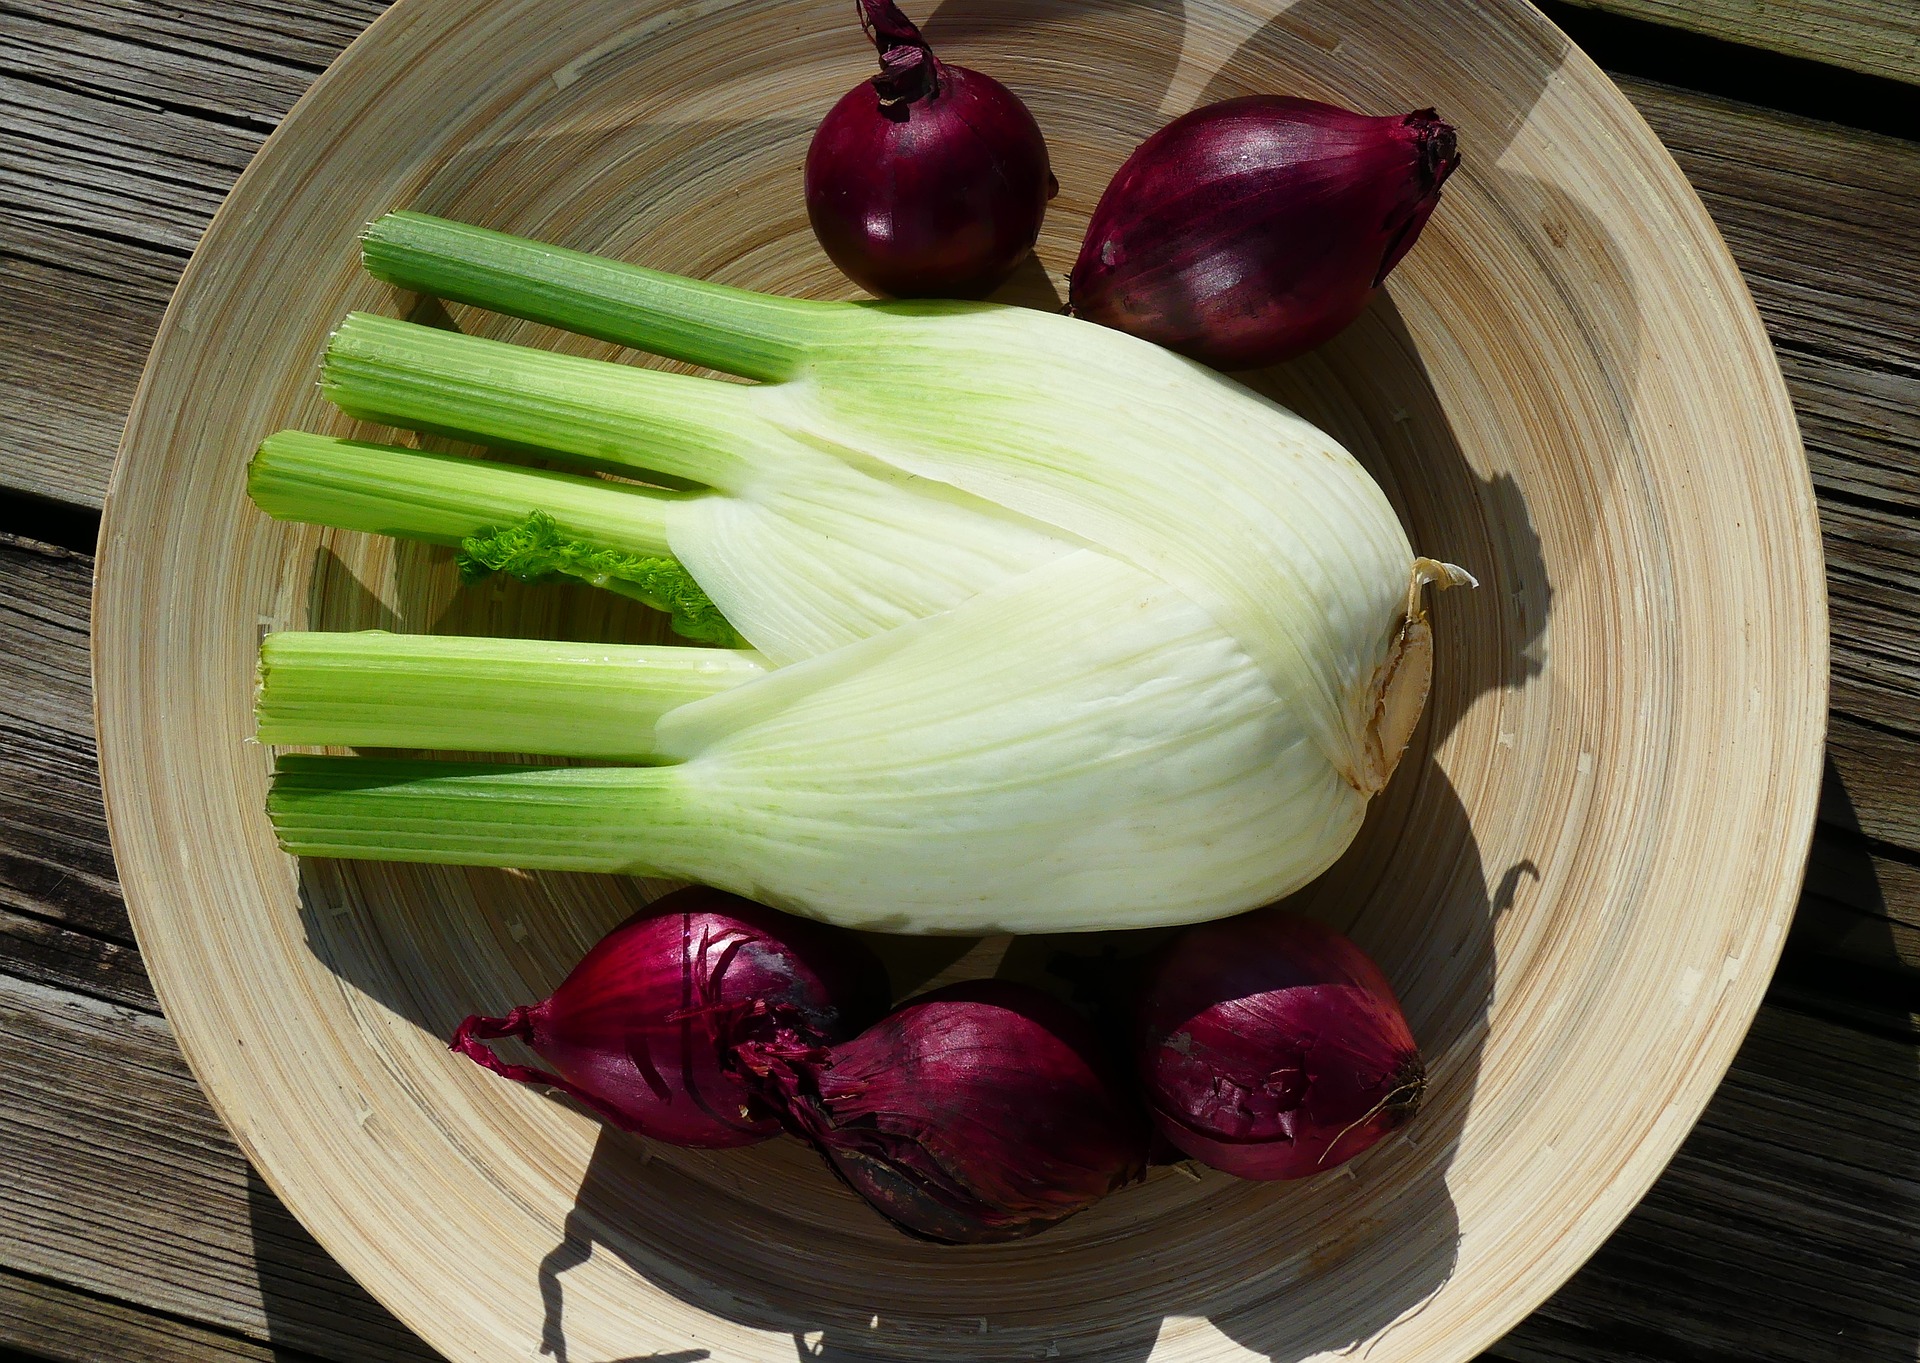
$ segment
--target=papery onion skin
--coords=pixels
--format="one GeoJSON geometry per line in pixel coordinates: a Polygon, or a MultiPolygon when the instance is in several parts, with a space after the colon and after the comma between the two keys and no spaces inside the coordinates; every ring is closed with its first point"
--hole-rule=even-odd
{"type": "Polygon", "coordinates": [[[898,1226],[919,1237],[946,1243],[985,1243],[1028,1237],[1062,1220],[1143,1173],[1149,1127],[1086,1023],[1065,1004],[1029,986],[997,980],[959,983],[912,999],[850,1042],[806,1055],[776,1046],[743,1047],[743,1063],[759,1070],[792,1129],[815,1145],[847,1183],[898,1226]]]}
{"type": "Polygon", "coordinates": [[[1057,192],[1043,135],[1027,106],[1002,84],[983,73],[939,61],[918,31],[889,0],[862,0],[862,15],[881,57],[883,74],[852,89],[838,101],[814,134],[805,163],[805,196],[811,225],[825,252],[845,274],[872,293],[896,297],[976,298],[990,292],[1032,251],[1049,199],[1057,192]]]}
{"type": "Polygon", "coordinates": [[[864,942],[840,929],[786,915],[722,891],[692,886],[665,896],[617,927],[595,945],[548,998],[498,1017],[469,1016],[455,1033],[449,1047],[504,1077],[565,1091],[616,1126],[678,1146],[725,1148],[755,1143],[779,1133],[775,1114],[757,1103],[730,1062],[732,1045],[750,1039],[810,1045],[845,1039],[886,1007],[885,973],[864,942]],[[553,1070],[505,1063],[482,1042],[507,1036],[523,1039],[553,1070]]]}
{"type": "Polygon", "coordinates": [[[1425,1068],[1391,986],[1375,964],[1352,942],[1324,924],[1275,908],[1186,929],[1154,964],[1143,986],[1137,1012],[1137,1056],[1142,1086],[1159,1132],[1188,1155],[1232,1175],[1259,1180],[1302,1178],[1325,1172],[1365,1150],[1414,1115],[1425,1090],[1425,1068]]]}
{"type": "Polygon", "coordinates": [[[1140,336],[1222,369],[1254,368],[1298,355],[1328,340],[1351,323],[1416,239],[1438,202],[1442,184],[1459,162],[1455,132],[1430,109],[1376,119],[1300,98],[1256,95],[1216,103],[1187,113],[1147,139],[1121,167],[1098,203],[1070,279],[1069,306],[1077,316],[1140,336]]]}

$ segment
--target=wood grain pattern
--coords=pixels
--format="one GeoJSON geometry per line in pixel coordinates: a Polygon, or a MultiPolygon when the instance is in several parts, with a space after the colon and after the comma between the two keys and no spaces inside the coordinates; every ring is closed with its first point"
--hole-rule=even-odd
{"type": "Polygon", "coordinates": [[[134,941],[117,891],[98,790],[87,657],[90,558],[0,534],[0,577],[8,584],[0,608],[0,743],[11,779],[0,781],[0,907],[127,947],[134,941]]]}
{"type": "Polygon", "coordinates": [[[1467,1357],[1570,1273],[1652,1179],[1731,1059],[1780,944],[1810,824],[1826,672],[1811,497],[1773,357],[1707,218],[1629,106],[1519,7],[1420,4],[1419,21],[1471,62],[1437,70],[1391,41],[1415,16],[1375,6],[1297,5],[1273,23],[1225,5],[1187,5],[1185,45],[1147,8],[1082,15],[1117,35],[1102,67],[1062,71],[1039,31],[994,34],[994,68],[1035,95],[1063,174],[1042,259],[1069,251],[1090,191],[1162,109],[1243,85],[1287,84],[1364,106],[1435,98],[1483,148],[1372,321],[1276,386],[1320,398],[1396,486],[1417,534],[1474,541],[1504,593],[1458,607],[1434,761],[1388,799],[1375,851],[1321,889],[1361,905],[1356,930],[1409,979],[1408,1002],[1443,1075],[1425,1135],[1336,1180],[1283,1192],[1159,1178],[1025,1246],[937,1259],[874,1225],[783,1145],[719,1158],[621,1148],[569,1113],[451,1066],[436,1037],[471,1000],[530,993],[621,907],[625,890],[603,882],[315,866],[297,887],[256,817],[265,764],[242,748],[255,623],[349,620],[379,598],[408,621],[434,605],[379,544],[327,539],[344,572],[312,573],[319,540],[248,519],[233,479],[248,446],[275,425],[323,422],[308,380],[314,347],[343,306],[383,302],[338,250],[344,233],[395,200],[767,288],[829,289],[784,181],[816,107],[853,77],[837,9],[794,6],[758,42],[716,49],[692,24],[649,23],[628,5],[575,4],[562,34],[528,4],[407,6],[321,84],[211,229],[158,346],[109,499],[98,632],[108,803],[143,954],[197,1070],[268,1177],[394,1310],[455,1357],[519,1357],[554,1327],[539,1264],[570,1227],[607,1247],[566,1270],[564,1338],[581,1355],[703,1348],[719,1359],[780,1356],[816,1329],[848,1355],[1009,1357],[1206,1358],[1364,1346],[1374,1359],[1467,1357]],[[1397,410],[1459,457],[1395,462],[1397,410]],[[135,575],[138,547],[169,534],[193,552],[135,575]],[[1537,635],[1550,579],[1552,624],[1531,664],[1507,650],[1537,635]],[[155,694],[181,696],[165,733],[152,721],[155,694]],[[298,1084],[273,1038],[300,1036],[298,1084]],[[1393,894],[1374,883],[1395,844],[1393,894]]]}
{"type": "Polygon", "coordinates": [[[1899,1285],[1910,1281],[1916,1259],[1915,1216],[1920,1210],[1911,1155],[1920,1134],[1913,1042],[1874,1039],[1783,1008],[1763,1009],[1733,1071],[1661,1182],[1582,1273],[1495,1348],[1498,1357],[1524,1363],[1577,1359],[1741,1360],[1757,1363],[1896,1363],[1915,1351],[1920,1314],[1899,1285]],[[1696,1307],[1703,1296],[1742,1300],[1745,1311],[1704,1318],[1696,1307]]]}
{"type": "Polygon", "coordinates": [[[185,1067],[162,1017],[0,973],[0,1073],[25,1078],[0,1115],[0,1137],[21,1172],[0,1202],[0,1267],[262,1341],[270,1340],[347,1363],[361,1359],[414,1360],[431,1356],[389,1316],[372,1309],[284,1210],[252,1190],[250,1170],[185,1067]]]}
{"type": "Polygon", "coordinates": [[[1574,4],[1605,10],[1730,41],[1920,85],[1920,15],[1907,0],[1569,0],[1574,4]]]}
{"type": "Polygon", "coordinates": [[[178,273],[213,210],[266,135],[323,66],[385,7],[376,0],[349,0],[324,6],[231,0],[217,6],[24,0],[0,13],[0,42],[7,56],[0,76],[0,290],[0,312],[36,339],[35,346],[0,348],[0,424],[7,432],[4,485],[96,506],[145,353],[178,273]]]}
{"type": "Polygon", "coordinates": [[[0,1270],[0,1359],[8,1363],[25,1358],[61,1360],[138,1360],[142,1363],[299,1363],[308,1356],[278,1349],[61,1285],[0,1270]],[[33,1352],[13,1354],[14,1348],[33,1352]]]}

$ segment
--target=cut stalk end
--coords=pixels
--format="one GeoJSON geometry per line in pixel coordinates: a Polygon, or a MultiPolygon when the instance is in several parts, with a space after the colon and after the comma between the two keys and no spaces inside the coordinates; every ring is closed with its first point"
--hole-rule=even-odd
{"type": "Polygon", "coordinates": [[[1349,783],[1369,798],[1385,786],[1398,764],[1416,728],[1432,685],[1433,637],[1424,606],[1423,589],[1430,584],[1443,589],[1458,586],[1478,587],[1478,580],[1462,568],[1433,559],[1417,558],[1411,569],[1403,620],[1385,661],[1375,672],[1366,713],[1369,717],[1359,769],[1347,776],[1349,783]]]}

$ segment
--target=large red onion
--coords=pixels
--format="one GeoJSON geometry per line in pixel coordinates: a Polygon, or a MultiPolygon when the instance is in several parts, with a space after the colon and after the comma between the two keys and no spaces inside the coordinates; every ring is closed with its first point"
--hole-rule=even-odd
{"type": "Polygon", "coordinates": [[[874,293],[899,297],[977,297],[993,289],[1031,252],[1048,202],[1057,190],[1041,130],[1020,98],[985,74],[937,60],[926,40],[891,0],[860,0],[862,21],[880,56],[883,74],[852,89],[835,105],[815,133],[805,162],[805,196],[812,228],[830,259],[855,282],[874,293]]]}
{"type": "Polygon", "coordinates": [[[1124,330],[1222,368],[1247,368],[1295,356],[1331,338],[1350,323],[1413,244],[1438,201],[1442,184],[1459,162],[1454,130],[1430,109],[1399,116],[1368,117],[1298,97],[1248,96],[1195,109],[1148,138],[1122,166],[1099,201],[1070,278],[1069,307],[1082,318],[1124,330]]]}
{"type": "Polygon", "coordinates": [[[1276,908],[1187,928],[1152,966],[1139,1003],[1137,1055],[1143,1086],[1159,1132],[1188,1155],[1225,1172],[1251,1179],[1291,1179],[1321,1173],[1360,1153],[1414,1114],[1423,1093],[1426,1073],[1393,991],[1378,967],[1350,940],[1322,924],[1276,908]]]}
{"type": "Polygon", "coordinates": [[[755,1101],[731,1062],[732,1046],[748,1040],[810,1047],[845,1039],[885,1009],[887,998],[884,971],[864,942],[840,929],[786,915],[718,890],[694,886],[669,894],[614,929],[591,950],[548,998],[499,1017],[469,1016],[453,1036],[450,1047],[503,1077],[564,1091],[622,1128],[680,1146],[731,1147],[766,1139],[781,1129],[773,1113],[755,1101]],[[524,1040],[553,1070],[505,1063],[482,1040],[509,1036],[524,1040]]]}
{"type": "Polygon", "coordinates": [[[1068,1006],[1029,986],[987,979],[957,984],[912,999],[850,1042],[806,1053],[779,1044],[742,1047],[742,1063],[759,1071],[794,1131],[815,1144],[845,1181],[890,1219],[918,1236],[951,1243],[1002,1241],[1029,1236],[1071,1215],[1144,1171],[1146,1123],[1105,1062],[1092,1031],[1068,1006]]]}

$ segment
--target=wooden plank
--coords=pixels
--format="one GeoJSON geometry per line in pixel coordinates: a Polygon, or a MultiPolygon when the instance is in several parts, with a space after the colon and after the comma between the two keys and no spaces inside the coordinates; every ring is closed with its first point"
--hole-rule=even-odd
{"type": "Polygon", "coordinates": [[[1873,971],[1896,963],[1920,973],[1920,858],[1899,855],[1866,839],[1847,836],[1835,828],[1823,827],[1813,842],[1802,899],[1793,924],[1793,951],[1812,952],[1873,971]]]}
{"type": "Polygon", "coordinates": [[[1920,859],[1893,853],[1883,845],[1824,825],[1814,840],[1806,884],[1780,965],[1769,987],[1768,1001],[1783,1008],[1903,1043],[1920,1042],[1920,859]]]}
{"type": "Polygon", "coordinates": [[[250,54],[317,74],[387,6],[387,0],[329,0],[325,5],[306,0],[221,0],[217,3],[155,5],[149,0],[10,0],[9,8],[59,24],[83,28],[140,43],[168,53],[201,48],[250,54]]]}
{"type": "Polygon", "coordinates": [[[5,713],[24,723],[75,736],[92,734],[88,640],[92,562],[89,555],[36,543],[0,531],[0,583],[0,630],[13,646],[0,653],[0,694],[7,696],[5,713]]]}
{"type": "Polygon", "coordinates": [[[1844,793],[1843,808],[1829,787],[1822,811],[1823,817],[1859,828],[1869,836],[1913,855],[1920,855],[1920,808],[1916,808],[1914,792],[1920,789],[1920,754],[1911,735],[1865,723],[1839,713],[1830,716],[1827,752],[1830,769],[1837,774],[1844,793]]]}
{"type": "Polygon", "coordinates": [[[0,781],[0,909],[130,948],[134,939],[117,888],[99,790],[92,725],[87,637],[91,558],[0,534],[0,746],[6,778],[0,781]]]}
{"type": "Polygon", "coordinates": [[[326,62],[385,7],[379,0],[349,0],[329,7],[271,0],[226,0],[219,6],[152,6],[132,0],[22,0],[0,15],[0,43],[8,52],[8,71],[0,81],[0,309],[32,343],[0,348],[0,424],[11,436],[1,486],[98,507],[127,407],[173,283],[218,203],[260,143],[326,62]]]}
{"type": "Polygon", "coordinates": [[[0,1147],[8,1150],[10,1187],[0,1206],[0,1268],[266,1342],[271,1341],[345,1363],[363,1360],[426,1360],[435,1356],[352,1283],[258,1182],[190,1075],[161,1017],[0,973],[0,1074],[23,1076],[0,1109],[0,1147]]]}
{"type": "Polygon", "coordinates": [[[1895,1363],[1913,1358],[1920,1335],[1920,1306],[1911,1289],[1920,1261],[1920,1183],[1911,1153],[1920,1145],[1920,1053],[1912,1040],[1874,1039],[1848,1028],[1767,1006],[1703,1120],[1650,1194],[1588,1265],[1558,1294],[1501,1342],[1489,1356],[1518,1363],[1621,1363],[1625,1360],[1695,1363],[1895,1363]]]}
{"type": "Polygon", "coordinates": [[[1908,304],[1920,282],[1920,254],[1910,227],[1920,209],[1920,145],[1785,115],[1618,76],[1618,83],[1669,149],[1705,203],[1740,266],[1777,346],[1912,375],[1920,364],[1920,318],[1908,304]]]}
{"type": "Polygon", "coordinates": [[[32,1356],[67,1363],[289,1363],[302,1363],[313,1356],[270,1346],[187,1322],[175,1320],[59,1285],[0,1270],[0,1361],[8,1357],[8,1347],[32,1351],[32,1356]]]}
{"type": "Polygon", "coordinates": [[[136,948],[39,918],[0,908],[0,961],[7,971],[21,978],[157,1014],[160,1009],[136,948]]]}
{"type": "Polygon", "coordinates": [[[1920,82],[1920,10],[1908,0],[1567,0],[1572,4],[1679,28],[1716,38],[1901,81],[1920,82]]]}
{"type": "Polygon", "coordinates": [[[7,48],[10,74],[37,84],[106,94],[118,100],[184,111],[215,121],[270,130],[317,73],[315,69],[254,50],[198,41],[166,18],[185,19],[187,7],[154,8],[152,23],[128,23],[126,14],[104,6],[96,17],[92,6],[66,5],[39,0],[12,0],[0,15],[0,41],[7,48]]]}

